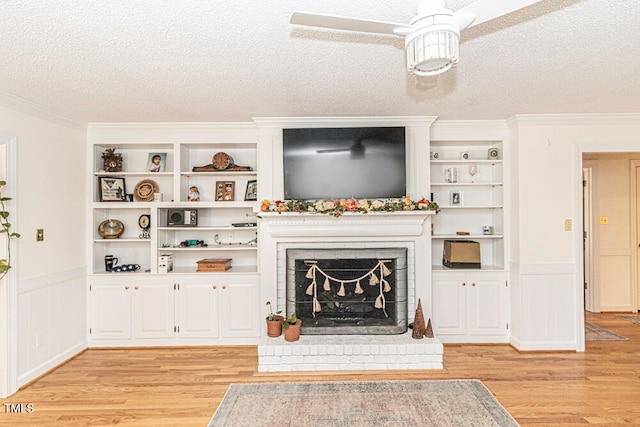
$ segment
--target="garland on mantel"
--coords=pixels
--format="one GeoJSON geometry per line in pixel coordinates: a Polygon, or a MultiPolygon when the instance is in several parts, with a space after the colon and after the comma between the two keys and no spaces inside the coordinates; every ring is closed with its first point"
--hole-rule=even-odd
{"type": "Polygon", "coordinates": [[[261,201],[261,212],[278,212],[319,213],[331,215],[337,217],[346,212],[362,213],[364,214],[372,212],[391,212],[402,211],[425,210],[439,211],[439,207],[437,203],[423,198],[417,201],[412,201],[409,196],[398,199],[376,200],[350,198],[346,199],[321,200],[313,201],[289,200],[281,200],[271,201],[267,199],[261,201]]]}
{"type": "Polygon", "coordinates": [[[378,260],[377,264],[371,270],[360,277],[346,280],[333,277],[322,270],[317,264],[317,260],[304,260],[305,264],[311,266],[304,277],[313,280],[306,290],[306,294],[313,297],[313,307],[312,314],[314,318],[316,313],[322,311],[322,309],[317,297],[317,284],[316,273],[322,274],[325,278],[323,284],[323,290],[328,292],[331,291],[331,281],[339,283],[340,287],[337,293],[338,296],[343,297],[346,295],[345,288],[345,284],[355,284],[354,292],[357,294],[363,294],[364,292],[359,281],[369,278],[369,286],[379,286],[379,294],[375,301],[375,308],[382,309],[385,317],[389,317],[386,311],[386,300],[384,293],[391,292],[391,286],[385,278],[391,274],[391,271],[386,267],[385,263],[391,262],[391,260],[378,260]],[[379,278],[375,273],[379,269],[379,278]]]}

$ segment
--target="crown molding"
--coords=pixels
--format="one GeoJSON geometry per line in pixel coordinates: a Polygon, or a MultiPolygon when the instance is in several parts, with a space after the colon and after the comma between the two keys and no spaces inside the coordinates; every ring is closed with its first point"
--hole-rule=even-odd
{"type": "Polygon", "coordinates": [[[259,128],[280,128],[293,127],[300,128],[323,127],[349,127],[382,126],[423,126],[430,127],[438,116],[364,116],[342,117],[329,117],[254,117],[253,120],[259,128]]]}
{"type": "Polygon", "coordinates": [[[508,120],[509,126],[571,126],[578,125],[582,126],[603,125],[619,125],[623,124],[640,125],[640,113],[576,113],[574,114],[530,114],[516,115],[508,120]]]}
{"type": "Polygon", "coordinates": [[[255,141],[258,137],[258,129],[254,122],[162,122],[156,123],[142,122],[140,123],[89,123],[87,131],[89,140],[93,142],[124,142],[128,141],[145,142],[152,142],[164,141],[168,142],[188,140],[190,142],[215,142],[219,141],[230,142],[238,142],[255,141]]]}
{"type": "Polygon", "coordinates": [[[87,123],[75,120],[69,117],[51,110],[38,104],[5,92],[0,91],[0,106],[31,115],[37,118],[49,121],[70,128],[82,131],[87,131],[87,123]]]}
{"type": "Polygon", "coordinates": [[[507,120],[438,120],[431,127],[431,141],[462,140],[474,141],[479,139],[486,140],[505,140],[507,132],[507,120]]]}

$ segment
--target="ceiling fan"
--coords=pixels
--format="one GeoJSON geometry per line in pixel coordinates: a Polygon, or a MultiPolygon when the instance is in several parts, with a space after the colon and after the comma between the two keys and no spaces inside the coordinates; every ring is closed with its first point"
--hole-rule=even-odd
{"type": "Polygon", "coordinates": [[[459,37],[462,30],[510,13],[539,2],[540,0],[479,0],[454,12],[446,8],[445,0],[423,0],[419,3],[415,17],[407,24],[380,21],[304,12],[294,12],[290,19],[290,24],[362,32],[375,33],[405,37],[405,45],[408,71],[419,76],[430,76],[444,73],[459,62],[459,37]]]}

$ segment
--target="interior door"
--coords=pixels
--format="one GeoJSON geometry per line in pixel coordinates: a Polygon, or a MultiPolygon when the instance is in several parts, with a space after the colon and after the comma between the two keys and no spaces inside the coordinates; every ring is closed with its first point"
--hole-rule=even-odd
{"type": "Polygon", "coordinates": [[[590,167],[585,167],[582,174],[583,180],[583,244],[584,298],[584,306],[586,311],[594,312],[593,285],[593,275],[592,264],[593,260],[592,247],[592,211],[591,188],[592,171],[590,167]]]}
{"type": "Polygon", "coordinates": [[[640,165],[634,161],[635,169],[635,226],[636,236],[634,244],[636,253],[635,260],[635,273],[633,277],[634,281],[633,291],[635,294],[633,310],[636,312],[640,310],[640,165]]]}

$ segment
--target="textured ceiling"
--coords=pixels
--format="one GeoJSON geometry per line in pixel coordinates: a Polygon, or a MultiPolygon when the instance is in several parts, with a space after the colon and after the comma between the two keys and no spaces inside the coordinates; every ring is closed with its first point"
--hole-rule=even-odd
{"type": "MultiPolygon", "coordinates": [[[[437,115],[442,119],[504,119],[520,113],[613,113],[640,112],[640,0],[548,0],[462,32],[458,67],[438,77],[416,77],[406,72],[402,38],[297,27],[288,24],[290,13],[297,10],[406,23],[413,17],[418,0],[395,1],[385,0],[268,0],[262,1],[178,0],[0,0],[0,94],[16,97],[80,122],[250,121],[251,117],[315,116],[437,115]]],[[[448,7],[455,11],[473,0],[448,0],[448,7]]]]}

